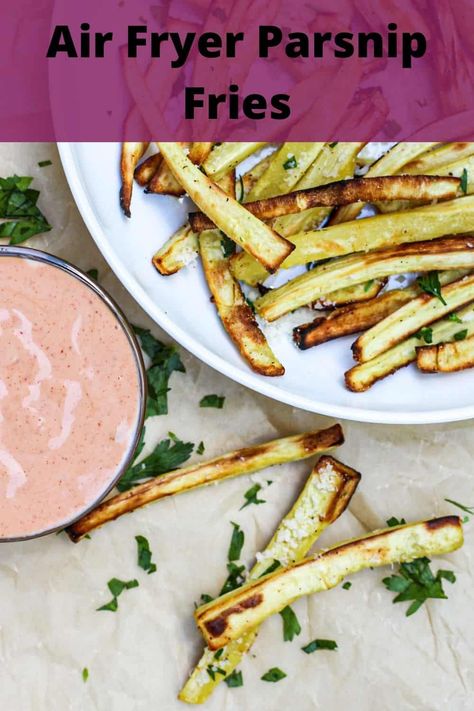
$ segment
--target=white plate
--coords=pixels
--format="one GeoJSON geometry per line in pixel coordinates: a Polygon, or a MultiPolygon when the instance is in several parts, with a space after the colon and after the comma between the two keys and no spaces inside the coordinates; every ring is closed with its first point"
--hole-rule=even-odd
{"type": "MultiPolygon", "coordinates": [[[[474,375],[469,371],[447,375],[421,375],[413,365],[377,384],[366,393],[353,394],[344,387],[343,374],[353,364],[350,348],[351,338],[341,339],[301,353],[292,343],[289,318],[278,326],[272,325],[267,331],[270,343],[287,370],[284,377],[272,379],[254,374],[243,361],[222,328],[214,308],[209,302],[209,294],[198,263],[194,263],[176,275],[162,278],[150,263],[153,253],[184,221],[186,202],[169,197],[146,195],[135,185],[132,206],[132,220],[123,217],[118,204],[119,182],[118,168],[120,148],[116,143],[62,143],[59,148],[66,176],[81,214],[102,253],[120,280],[150,316],[177,341],[203,361],[238,382],[272,398],[303,409],[340,418],[379,423],[413,424],[454,421],[474,417],[474,375]]],[[[293,326],[305,320],[299,313],[290,317],[293,326]]]]}

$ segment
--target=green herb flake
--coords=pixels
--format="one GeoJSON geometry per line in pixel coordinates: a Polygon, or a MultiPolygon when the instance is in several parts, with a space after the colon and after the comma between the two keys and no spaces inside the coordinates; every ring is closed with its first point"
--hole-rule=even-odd
{"type": "Polygon", "coordinates": [[[400,575],[392,575],[382,580],[386,588],[397,594],[392,603],[412,601],[406,612],[406,616],[412,615],[429,599],[448,599],[442,587],[443,579],[453,584],[456,579],[453,571],[440,570],[434,575],[430,567],[430,559],[423,557],[409,563],[402,563],[399,568],[400,575]]]}
{"type": "Polygon", "coordinates": [[[274,559],[272,563],[269,566],[259,577],[262,577],[271,573],[278,569],[281,565],[280,561],[274,559]]]}
{"type": "Polygon", "coordinates": [[[8,221],[0,223],[0,237],[8,238],[11,245],[22,243],[34,235],[46,232],[51,230],[51,226],[36,204],[39,197],[39,191],[29,188],[33,178],[15,175],[7,178],[0,178],[0,217],[8,221]]]}
{"type": "Polygon", "coordinates": [[[155,564],[152,561],[152,552],[151,552],[148,540],[142,535],[136,535],[135,539],[137,543],[138,563],[139,567],[140,567],[149,574],[155,573],[157,569],[155,564]]]}
{"type": "Polygon", "coordinates": [[[349,590],[352,586],[352,584],[349,580],[342,585],[342,589],[347,590],[349,590]]]}
{"type": "Polygon", "coordinates": [[[231,540],[228,552],[228,561],[230,562],[241,559],[240,558],[245,539],[245,535],[238,524],[231,522],[233,529],[231,540]]]}
{"type": "Polygon", "coordinates": [[[115,612],[118,608],[118,598],[124,590],[127,590],[135,588],[139,586],[138,580],[134,579],[126,582],[116,578],[112,578],[107,584],[110,592],[113,596],[110,602],[98,608],[97,611],[110,611],[115,612]]]}
{"type": "Polygon", "coordinates": [[[390,527],[394,527],[406,524],[406,520],[404,518],[398,519],[395,517],[390,517],[386,522],[387,526],[390,527]]]}
{"type": "Polygon", "coordinates": [[[213,601],[214,599],[211,595],[207,594],[201,594],[200,599],[200,603],[201,605],[209,603],[213,601]]]}
{"type": "Polygon", "coordinates": [[[98,281],[99,275],[98,270],[95,268],[89,269],[86,273],[90,278],[96,281],[98,281]]]}
{"type": "Polygon", "coordinates": [[[336,642],[332,640],[316,639],[311,642],[305,646],[301,648],[306,654],[310,654],[318,650],[327,650],[334,651],[338,649],[338,646],[336,642]]]}
{"type": "Polygon", "coordinates": [[[208,665],[206,670],[211,679],[214,681],[216,677],[216,674],[219,674],[225,676],[226,672],[218,667],[219,666],[213,665],[208,665]]]}
{"type": "Polygon", "coordinates": [[[238,524],[231,522],[233,529],[228,552],[228,558],[227,569],[228,575],[219,593],[221,595],[236,589],[242,585],[245,580],[245,565],[238,565],[234,562],[240,559],[241,554],[245,539],[245,535],[238,524]]]}
{"type": "Polygon", "coordinates": [[[52,165],[52,161],[50,160],[42,160],[44,161],[39,161],[37,164],[40,168],[47,167],[52,165]]]}
{"type": "Polygon", "coordinates": [[[328,147],[333,148],[338,145],[338,142],[333,142],[328,145],[330,146],[328,147]]]}
{"type": "Polygon", "coordinates": [[[202,455],[205,451],[205,446],[203,441],[201,441],[198,445],[196,452],[198,455],[202,455]]]}
{"type": "Polygon", "coordinates": [[[82,679],[84,683],[88,681],[89,676],[89,672],[88,668],[84,667],[82,671],[82,679]]]}
{"type": "Polygon", "coordinates": [[[437,271],[432,271],[428,273],[417,278],[417,282],[420,287],[424,292],[436,297],[440,300],[443,305],[447,305],[447,304],[441,293],[441,285],[439,280],[439,276],[437,271]]]}
{"type": "Polygon", "coordinates": [[[415,334],[414,334],[417,339],[424,340],[426,344],[431,344],[433,339],[433,329],[430,327],[423,327],[415,334]]]}
{"type": "Polygon", "coordinates": [[[289,170],[297,167],[298,164],[296,159],[294,155],[292,156],[291,156],[283,163],[283,167],[285,170],[289,170]]]}
{"type": "Polygon", "coordinates": [[[185,368],[175,346],[166,345],[154,337],[150,330],[135,326],[134,330],[140,342],[141,347],[151,360],[151,364],[147,371],[148,399],[147,397],[146,417],[158,415],[164,415],[168,413],[168,404],[169,380],[173,372],[185,372],[185,368]]]}
{"type": "Polygon", "coordinates": [[[235,688],[243,686],[243,677],[241,671],[234,670],[232,673],[227,676],[224,680],[226,684],[229,688],[235,688]]]}
{"type": "Polygon", "coordinates": [[[282,670],[277,667],[273,667],[266,672],[260,679],[267,682],[277,682],[283,679],[287,676],[282,670]]]}
{"type": "Polygon", "coordinates": [[[262,487],[260,484],[257,483],[245,492],[244,497],[246,501],[240,508],[241,510],[248,506],[252,504],[257,505],[266,503],[266,500],[260,499],[258,497],[258,493],[261,491],[262,487]]]}
{"type": "Polygon", "coordinates": [[[365,294],[366,293],[370,290],[373,285],[375,281],[373,278],[365,283],[364,290],[365,294]]]}
{"type": "MultiPolygon", "coordinates": [[[[178,468],[189,459],[194,448],[194,444],[190,442],[184,442],[176,438],[176,440],[166,439],[159,442],[151,453],[140,462],[136,463],[129,467],[117,485],[117,489],[121,492],[128,490],[137,483],[160,475],[178,468]]],[[[139,446],[137,457],[141,451],[139,446]]]]}
{"type": "Polygon", "coordinates": [[[447,316],[447,319],[450,321],[458,323],[462,323],[462,319],[455,313],[453,312],[447,316]]]}
{"type": "Polygon", "coordinates": [[[245,301],[251,310],[254,314],[256,313],[256,309],[254,303],[251,299],[244,295],[245,301]]]}
{"type": "Polygon", "coordinates": [[[457,507],[466,513],[474,516],[474,506],[467,506],[455,501],[448,498],[443,499],[449,503],[457,507]]]}
{"type": "Polygon", "coordinates": [[[283,637],[284,641],[292,641],[294,637],[299,635],[302,630],[296,614],[290,606],[286,606],[279,613],[282,618],[283,622],[283,637]]]}
{"type": "Polygon", "coordinates": [[[221,232],[221,245],[224,257],[227,258],[231,257],[235,253],[236,249],[236,245],[234,241],[221,232]]]}
{"type": "Polygon", "coordinates": [[[461,191],[465,194],[467,194],[468,186],[468,172],[466,168],[464,168],[461,175],[460,187],[461,191]]]}
{"type": "Polygon", "coordinates": [[[454,334],[454,340],[456,341],[460,341],[465,340],[468,334],[468,329],[463,329],[454,334]]]}
{"type": "Polygon", "coordinates": [[[206,408],[204,407],[211,408],[222,409],[224,405],[225,400],[225,396],[221,396],[214,394],[210,394],[205,396],[200,400],[199,405],[202,408],[206,408]]]}

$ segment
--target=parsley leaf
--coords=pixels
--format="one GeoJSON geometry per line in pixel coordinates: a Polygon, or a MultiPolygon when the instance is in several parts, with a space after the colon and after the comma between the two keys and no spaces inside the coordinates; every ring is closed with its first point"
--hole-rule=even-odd
{"type": "Polygon", "coordinates": [[[302,632],[301,627],[297,617],[294,611],[290,606],[285,606],[279,613],[283,620],[283,635],[284,641],[292,641],[296,635],[297,636],[302,632]]]}
{"type": "Polygon", "coordinates": [[[437,271],[432,271],[428,273],[417,278],[417,282],[420,287],[424,292],[436,297],[445,305],[447,304],[441,293],[441,285],[439,280],[439,276],[437,271]]]}
{"type": "Polygon", "coordinates": [[[44,161],[39,161],[37,164],[40,168],[47,167],[53,164],[51,160],[42,160],[44,161]]]}
{"type": "Polygon", "coordinates": [[[386,521],[387,526],[389,527],[393,527],[402,525],[406,524],[406,520],[404,518],[398,519],[396,517],[392,517],[386,521]]]}
{"type": "Polygon", "coordinates": [[[220,674],[224,676],[225,676],[225,671],[221,669],[215,665],[208,665],[206,669],[207,672],[211,679],[214,681],[216,677],[216,674],[220,674]]]}
{"type": "Polygon", "coordinates": [[[168,399],[167,394],[170,389],[168,385],[171,374],[175,371],[185,373],[185,368],[175,346],[166,345],[154,337],[149,330],[134,326],[134,330],[140,342],[143,351],[149,356],[151,363],[147,371],[148,395],[146,413],[146,417],[168,414],[168,399]]]}
{"type": "Polygon", "coordinates": [[[200,400],[199,405],[201,408],[208,407],[213,408],[222,409],[225,401],[225,396],[219,396],[215,394],[210,394],[205,396],[200,400]]]}
{"type": "Polygon", "coordinates": [[[297,161],[294,155],[288,158],[283,164],[283,168],[286,170],[292,169],[297,167],[297,161]]]}
{"type": "Polygon", "coordinates": [[[204,593],[205,594],[201,594],[200,599],[200,604],[206,604],[213,601],[214,599],[213,597],[208,594],[204,593]]]}
{"type": "Polygon", "coordinates": [[[462,323],[462,321],[457,314],[453,312],[447,316],[448,320],[458,323],[462,323]]]}
{"type": "Polygon", "coordinates": [[[198,455],[202,455],[203,454],[205,450],[205,446],[203,441],[201,441],[198,446],[196,450],[196,452],[198,455]]]}
{"type": "Polygon", "coordinates": [[[96,281],[98,281],[99,275],[98,270],[95,268],[89,269],[86,273],[88,276],[96,281]]]}
{"type": "Polygon", "coordinates": [[[234,241],[221,232],[221,245],[224,257],[227,258],[231,256],[235,253],[236,249],[236,245],[234,241]]]}
{"type": "Polygon", "coordinates": [[[240,559],[241,552],[244,544],[245,539],[245,535],[238,524],[231,522],[233,529],[231,540],[228,552],[228,562],[234,561],[240,559]]]}
{"type": "Polygon", "coordinates": [[[467,336],[468,332],[468,329],[464,329],[454,334],[454,340],[456,341],[460,341],[464,340],[467,336]]]}
{"type": "Polygon", "coordinates": [[[277,682],[281,680],[287,676],[282,670],[277,667],[273,667],[266,672],[260,679],[267,682],[277,682]]]}
{"type": "Polygon", "coordinates": [[[245,535],[238,524],[231,522],[233,529],[231,540],[228,552],[228,561],[227,566],[228,576],[221,589],[220,595],[224,594],[241,586],[245,580],[245,565],[237,565],[234,561],[239,560],[240,558],[245,539],[245,535]]]}
{"type": "Polygon", "coordinates": [[[88,668],[84,667],[82,671],[82,679],[84,683],[87,682],[87,681],[89,677],[89,672],[88,668]]]}
{"type": "Polygon", "coordinates": [[[345,590],[349,590],[352,586],[352,584],[349,580],[342,585],[342,588],[345,590]]]}
{"type": "Polygon", "coordinates": [[[365,293],[369,291],[373,285],[375,280],[374,279],[368,280],[364,286],[364,291],[365,293]]]}
{"type": "Polygon", "coordinates": [[[391,575],[382,581],[388,590],[398,593],[392,603],[412,601],[406,612],[406,616],[413,615],[429,598],[442,599],[448,599],[441,584],[444,578],[453,584],[456,580],[454,572],[446,570],[439,570],[435,576],[430,567],[430,559],[423,557],[409,563],[402,563],[399,568],[400,575],[391,575]]]}
{"type": "Polygon", "coordinates": [[[337,144],[338,146],[338,142],[333,142],[329,144],[329,146],[330,148],[334,148],[337,144]]]}
{"type": "Polygon", "coordinates": [[[243,686],[243,679],[241,671],[234,670],[233,672],[226,677],[224,681],[229,688],[235,688],[243,686]]]}
{"type": "Polygon", "coordinates": [[[245,492],[244,497],[246,500],[244,504],[240,508],[240,510],[252,504],[256,505],[266,503],[266,500],[260,499],[258,497],[258,493],[261,491],[262,487],[260,484],[257,483],[245,492]]]}
{"type": "Polygon", "coordinates": [[[310,654],[318,650],[329,650],[333,651],[337,650],[338,646],[336,642],[332,640],[316,639],[311,642],[305,646],[301,648],[306,654],[310,654]]]}
{"type": "Polygon", "coordinates": [[[414,333],[415,337],[421,340],[424,340],[426,343],[431,344],[433,339],[433,329],[430,327],[422,327],[415,335],[414,333]]]}
{"type": "Polygon", "coordinates": [[[0,237],[8,237],[11,245],[22,243],[34,235],[52,230],[50,224],[36,205],[39,195],[39,191],[29,188],[33,178],[14,175],[8,178],[0,178],[0,217],[9,220],[0,224],[0,237]]]}
{"type": "Polygon", "coordinates": [[[164,439],[157,444],[153,451],[140,462],[129,467],[117,484],[117,489],[122,492],[127,490],[143,479],[152,478],[178,468],[189,459],[194,447],[193,443],[189,442],[184,442],[178,439],[172,443],[170,439],[164,439]]]}
{"type": "Polygon", "coordinates": [[[113,577],[107,584],[110,592],[113,596],[110,602],[96,609],[99,611],[103,611],[103,610],[115,612],[118,608],[118,598],[124,590],[135,588],[139,586],[139,582],[135,579],[128,581],[123,581],[113,577]]]}
{"type": "Polygon", "coordinates": [[[155,573],[157,569],[155,564],[152,561],[152,553],[150,549],[148,540],[144,536],[138,535],[134,537],[137,543],[138,555],[138,565],[145,571],[149,574],[155,573]]]}
{"type": "Polygon", "coordinates": [[[467,193],[468,185],[468,173],[466,168],[464,168],[461,175],[461,177],[460,188],[465,195],[467,193]]]}

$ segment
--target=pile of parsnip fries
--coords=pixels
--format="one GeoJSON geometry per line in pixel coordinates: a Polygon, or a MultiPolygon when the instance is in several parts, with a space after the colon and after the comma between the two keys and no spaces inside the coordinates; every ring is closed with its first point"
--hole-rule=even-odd
{"type": "Polygon", "coordinates": [[[147,143],[123,143],[121,165],[121,206],[129,217],[134,179],[150,193],[179,196],[188,195],[199,209],[153,256],[153,264],[161,275],[173,275],[200,254],[206,280],[222,324],[250,367],[259,374],[278,377],[285,370],[265,338],[265,324],[307,305],[320,310],[318,317],[293,329],[293,340],[302,351],[346,335],[360,334],[352,348],[357,364],[344,375],[347,388],[358,393],[411,362],[416,362],[421,373],[445,373],[474,366],[474,194],[474,143],[397,143],[372,163],[364,154],[365,143],[287,143],[270,147],[263,143],[156,143],[157,152],[141,161],[148,149],[147,143]],[[271,274],[299,266],[299,273],[287,272],[288,281],[270,290],[263,284],[271,274]],[[246,173],[240,171],[241,162],[265,148],[270,149],[246,173]],[[246,297],[243,285],[259,288],[260,295],[253,303],[246,297]],[[403,275],[414,275],[410,283],[402,288],[388,278],[403,275]],[[371,208],[369,216],[360,215],[367,205],[371,208]]]}

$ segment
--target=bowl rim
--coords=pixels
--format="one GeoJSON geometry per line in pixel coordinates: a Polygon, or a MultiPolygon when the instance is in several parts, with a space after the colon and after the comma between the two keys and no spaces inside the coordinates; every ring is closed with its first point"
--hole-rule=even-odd
{"type": "Polygon", "coordinates": [[[138,410],[134,434],[125,457],[110,483],[102,493],[89,505],[69,520],[40,532],[22,536],[4,537],[0,536],[0,543],[7,543],[31,540],[62,531],[95,508],[112,490],[132,461],[141,438],[145,417],[147,393],[147,387],[146,372],[141,349],[133,329],[122,310],[113,297],[89,275],[68,261],[44,251],[28,247],[16,245],[0,245],[0,257],[17,257],[41,262],[60,269],[86,286],[105,304],[112,313],[126,336],[134,358],[137,370],[139,394],[138,403],[138,410]]]}

